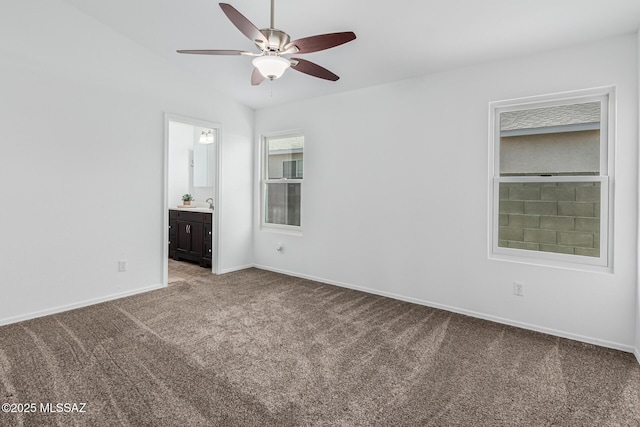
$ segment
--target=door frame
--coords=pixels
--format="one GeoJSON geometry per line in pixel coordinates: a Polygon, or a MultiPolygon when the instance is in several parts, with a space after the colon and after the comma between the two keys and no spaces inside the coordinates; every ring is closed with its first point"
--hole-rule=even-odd
{"type": "Polygon", "coordinates": [[[222,128],[220,124],[206,120],[165,112],[164,117],[164,155],[163,198],[163,248],[162,252],[163,260],[163,282],[164,286],[168,286],[169,226],[169,216],[168,209],[169,205],[168,196],[169,168],[169,122],[175,122],[205,128],[214,129],[217,133],[217,138],[214,149],[214,163],[215,167],[214,180],[214,211],[212,217],[213,238],[212,243],[213,252],[211,270],[213,274],[219,274],[220,256],[220,241],[219,236],[221,211],[220,196],[220,176],[222,133],[222,128]]]}

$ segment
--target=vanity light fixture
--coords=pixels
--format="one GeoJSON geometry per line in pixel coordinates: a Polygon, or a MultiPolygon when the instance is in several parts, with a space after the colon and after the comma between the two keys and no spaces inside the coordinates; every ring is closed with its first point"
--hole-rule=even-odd
{"type": "Polygon", "coordinates": [[[212,130],[205,131],[203,130],[200,135],[199,142],[201,144],[210,144],[214,143],[214,134],[212,130]]]}

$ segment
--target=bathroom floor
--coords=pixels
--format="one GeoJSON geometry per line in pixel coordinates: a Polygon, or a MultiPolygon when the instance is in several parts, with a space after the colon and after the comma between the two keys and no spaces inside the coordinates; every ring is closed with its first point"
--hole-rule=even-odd
{"type": "Polygon", "coordinates": [[[177,282],[187,281],[196,278],[207,277],[211,275],[212,273],[210,268],[205,268],[201,267],[197,264],[183,261],[179,261],[169,258],[168,263],[168,284],[170,285],[177,282]]]}

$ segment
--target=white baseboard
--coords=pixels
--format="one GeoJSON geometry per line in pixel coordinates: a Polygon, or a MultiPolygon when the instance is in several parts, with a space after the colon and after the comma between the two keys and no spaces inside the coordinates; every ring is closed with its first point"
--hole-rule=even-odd
{"type": "Polygon", "coordinates": [[[6,325],[32,319],[50,315],[88,306],[100,303],[114,300],[166,287],[164,284],[158,284],[110,295],[82,301],[70,304],[39,311],[2,319],[0,319],[0,326],[6,325]]]}
{"type": "Polygon", "coordinates": [[[224,274],[228,273],[242,270],[255,267],[254,264],[246,264],[248,265],[237,266],[225,269],[220,270],[218,273],[219,274],[224,274]]]}
{"type": "Polygon", "coordinates": [[[640,348],[635,348],[633,352],[639,364],[640,364],[640,348]]]}
{"type": "Polygon", "coordinates": [[[350,284],[317,277],[259,265],[253,267],[287,275],[311,280],[323,283],[351,289],[412,303],[439,309],[507,325],[569,339],[635,354],[640,364],[640,351],[631,346],[567,332],[526,323],[474,311],[463,309],[456,307],[419,299],[350,284]]]}
{"type": "MultiPolygon", "coordinates": [[[[322,283],[355,290],[430,307],[444,310],[507,325],[569,339],[627,352],[633,353],[640,364],[640,349],[630,346],[549,328],[542,327],[469,310],[387,292],[318,277],[260,265],[251,264],[222,270],[219,274],[223,274],[254,267],[260,269],[315,281],[322,283]]],[[[6,325],[71,310],[159,289],[166,287],[163,283],[146,287],[92,299],[17,316],[0,319],[0,326],[6,325]]]]}

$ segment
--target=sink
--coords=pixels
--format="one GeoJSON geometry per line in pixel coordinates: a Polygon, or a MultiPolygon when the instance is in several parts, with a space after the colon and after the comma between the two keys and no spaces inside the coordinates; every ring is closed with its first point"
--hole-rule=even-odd
{"type": "Polygon", "coordinates": [[[214,210],[207,208],[209,207],[201,206],[196,207],[190,206],[185,206],[179,205],[178,204],[177,209],[187,211],[210,213],[214,210]]]}

